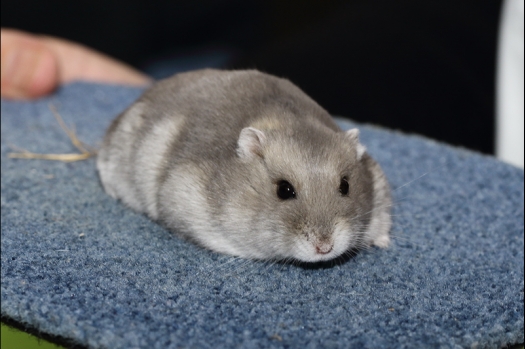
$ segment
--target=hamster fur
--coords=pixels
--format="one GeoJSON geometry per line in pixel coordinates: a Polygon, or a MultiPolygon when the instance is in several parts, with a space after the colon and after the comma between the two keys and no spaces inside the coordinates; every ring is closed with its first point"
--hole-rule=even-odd
{"type": "Polygon", "coordinates": [[[291,82],[253,70],[243,71],[222,71],[208,69],[179,74],[156,83],[114,121],[109,128],[98,156],[97,166],[102,183],[106,192],[135,210],[146,214],[175,232],[211,250],[245,258],[271,260],[292,260],[315,262],[333,259],[353,249],[370,246],[387,247],[389,242],[391,196],[389,186],[381,168],[366,152],[365,147],[359,143],[358,130],[341,131],[328,113],[291,82]]]}

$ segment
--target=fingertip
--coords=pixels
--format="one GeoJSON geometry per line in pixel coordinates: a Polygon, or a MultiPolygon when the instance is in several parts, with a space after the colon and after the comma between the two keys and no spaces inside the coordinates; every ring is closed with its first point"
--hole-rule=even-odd
{"type": "Polygon", "coordinates": [[[37,59],[35,60],[33,73],[28,81],[27,88],[27,95],[34,98],[50,94],[53,91],[57,88],[59,82],[58,71],[58,63],[54,54],[49,49],[42,49],[37,59]]]}
{"type": "Polygon", "coordinates": [[[58,86],[58,62],[54,53],[37,39],[30,35],[20,32],[6,30],[2,29],[1,62],[1,93],[2,97],[17,99],[26,99],[37,98],[51,93],[58,86]]]}

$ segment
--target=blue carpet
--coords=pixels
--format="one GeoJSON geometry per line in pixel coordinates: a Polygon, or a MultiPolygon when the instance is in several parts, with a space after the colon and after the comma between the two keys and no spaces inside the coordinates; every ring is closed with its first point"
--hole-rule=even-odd
{"type": "MultiPolygon", "coordinates": [[[[180,239],[139,214],[134,213],[104,193],[97,176],[94,159],[73,163],[7,159],[13,145],[36,152],[59,153],[75,151],[47,106],[52,102],[68,124],[74,124],[80,139],[91,145],[100,144],[104,131],[112,119],[141,93],[139,89],[75,83],[67,86],[51,97],[33,102],[1,102],[1,317],[92,348],[177,348],[181,347],[306,348],[423,348],[492,348],[524,342],[524,171],[485,156],[418,137],[362,125],[361,140],[382,166],[395,192],[393,245],[389,250],[370,249],[340,265],[309,268],[299,266],[246,261],[209,252],[180,239]]],[[[339,121],[345,129],[352,124],[339,121]]]]}

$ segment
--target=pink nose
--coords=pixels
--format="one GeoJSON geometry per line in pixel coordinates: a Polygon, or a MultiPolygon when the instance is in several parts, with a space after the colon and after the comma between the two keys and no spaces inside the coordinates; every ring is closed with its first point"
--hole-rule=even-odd
{"type": "Polygon", "coordinates": [[[333,246],[331,245],[333,244],[320,244],[316,246],[316,252],[319,254],[327,254],[330,252],[331,252],[333,246]]]}

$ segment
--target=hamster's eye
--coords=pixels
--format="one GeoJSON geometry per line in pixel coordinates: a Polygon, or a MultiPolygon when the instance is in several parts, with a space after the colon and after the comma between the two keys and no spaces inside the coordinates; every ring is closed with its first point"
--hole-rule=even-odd
{"type": "Polygon", "coordinates": [[[339,191],[343,196],[347,196],[349,192],[349,184],[347,178],[348,177],[343,177],[341,180],[340,184],[339,191]]]}
{"type": "Polygon", "coordinates": [[[292,199],[296,197],[295,189],[294,188],[288,181],[282,180],[277,183],[277,195],[280,199],[285,200],[292,199]]]}

